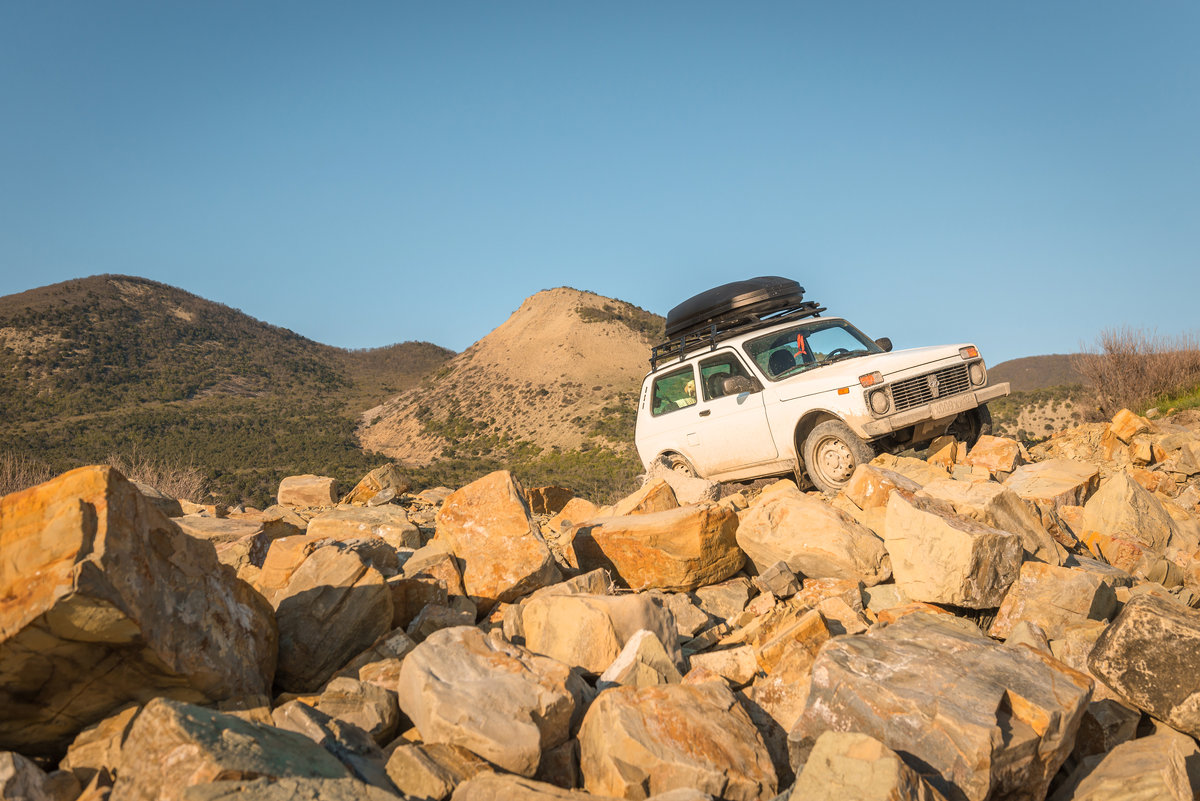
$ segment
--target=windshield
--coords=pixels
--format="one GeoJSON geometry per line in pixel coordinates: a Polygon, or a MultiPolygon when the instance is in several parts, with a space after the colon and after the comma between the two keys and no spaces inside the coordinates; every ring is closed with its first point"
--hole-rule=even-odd
{"type": "Polygon", "coordinates": [[[769,380],[774,381],[847,358],[883,352],[882,348],[844,320],[819,320],[799,325],[746,342],[744,346],[745,351],[769,380]]]}

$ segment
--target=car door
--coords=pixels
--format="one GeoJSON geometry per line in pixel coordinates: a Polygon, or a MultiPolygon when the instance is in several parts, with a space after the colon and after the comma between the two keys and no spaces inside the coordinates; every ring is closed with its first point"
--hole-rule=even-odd
{"type": "Polygon", "coordinates": [[[725,351],[699,362],[698,403],[690,410],[697,418],[695,440],[690,446],[697,471],[705,476],[742,467],[771,461],[779,458],[767,417],[761,384],[751,375],[735,351],[725,351]]]}

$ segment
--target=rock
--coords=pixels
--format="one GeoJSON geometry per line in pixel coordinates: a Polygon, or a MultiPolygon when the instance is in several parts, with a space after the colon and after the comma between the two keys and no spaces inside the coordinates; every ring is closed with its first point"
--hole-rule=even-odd
{"type": "Polygon", "coordinates": [[[392,741],[399,722],[399,711],[395,694],[373,684],[346,677],[332,679],[324,689],[316,705],[318,710],[334,718],[353,724],[366,732],[380,745],[392,741]]]}
{"type": "Polygon", "coordinates": [[[438,630],[412,651],[404,660],[398,685],[400,707],[413,722],[425,742],[461,746],[504,769],[525,776],[534,776],[543,752],[568,740],[573,717],[582,710],[583,684],[566,665],[485,634],[473,626],[438,630]]]}
{"type": "Polygon", "coordinates": [[[702,504],[663,511],[616,517],[596,518],[576,529],[573,546],[581,570],[606,568],[632,589],[688,590],[727,579],[741,569],[745,559],[735,536],[739,520],[734,512],[714,504],[702,504]]]}
{"type": "Polygon", "coordinates": [[[201,707],[157,698],[148,703],[133,725],[124,746],[122,757],[123,768],[113,788],[112,801],[171,801],[182,798],[185,787],[239,776],[248,776],[278,779],[287,777],[336,778],[349,776],[347,770],[334,756],[304,736],[269,726],[257,725],[201,707]]]}
{"type": "Polygon", "coordinates": [[[508,471],[496,471],[456,491],[445,500],[437,516],[437,537],[460,562],[465,591],[481,612],[487,612],[498,602],[510,602],[521,596],[559,580],[561,575],[536,523],[530,516],[521,487],[508,471]]]}
{"type": "Polygon", "coordinates": [[[54,794],[53,788],[48,786],[49,777],[35,763],[16,752],[6,751],[0,753],[0,801],[58,801],[54,794]]]}
{"type": "Polygon", "coordinates": [[[388,492],[393,499],[410,490],[411,484],[394,464],[387,463],[371,471],[340,501],[345,504],[366,505],[383,494],[388,492]]]}
{"type": "Polygon", "coordinates": [[[1085,505],[1082,526],[1087,531],[1096,532],[1105,536],[1139,543],[1158,555],[1163,553],[1175,532],[1175,524],[1161,502],[1137,483],[1128,473],[1118,472],[1105,482],[1085,505]]]}
{"type": "Polygon", "coordinates": [[[218,562],[211,545],[186,536],[112,467],[84,467],[0,500],[0,675],[0,749],[18,749],[25,755],[61,754],[76,733],[127,704],[163,695],[208,702],[268,694],[275,667],[276,631],[272,613],[261,597],[218,562]]]}
{"type": "Polygon", "coordinates": [[[629,638],[618,656],[598,678],[597,689],[602,690],[612,686],[632,686],[637,687],[680,682],[682,678],[676,665],[678,657],[670,655],[657,635],[643,628],[629,638]]]}
{"type": "Polygon", "coordinates": [[[441,580],[444,584],[448,596],[446,603],[453,608],[474,613],[477,611],[475,604],[467,597],[458,564],[453,555],[440,543],[433,540],[415,552],[404,562],[403,571],[404,577],[430,577],[441,580]]]}
{"type": "Polygon", "coordinates": [[[689,505],[710,501],[715,502],[720,499],[721,483],[689,475],[681,471],[673,469],[666,457],[660,456],[650,463],[645,480],[661,479],[669,483],[679,505],[689,505]]]}
{"type": "Polygon", "coordinates": [[[778,598],[786,598],[790,597],[800,590],[800,582],[784,561],[779,561],[762,572],[754,578],[754,584],[761,592],[769,593],[778,598]]]}
{"type": "Polygon", "coordinates": [[[1083,506],[1098,487],[1100,475],[1099,469],[1093,464],[1070,459],[1052,459],[1042,462],[1020,466],[1004,481],[1004,485],[1023,499],[1057,510],[1066,505],[1083,506]]]}
{"type": "Polygon", "coordinates": [[[987,633],[994,637],[1005,640],[1018,620],[1036,623],[1050,639],[1059,638],[1066,626],[1085,619],[1107,620],[1115,613],[1117,604],[1114,590],[1101,574],[1090,572],[1084,569],[1060,567],[1037,562],[1026,562],[1020,566],[1019,577],[1004,598],[994,622],[987,633]]]}
{"type": "Polygon", "coordinates": [[[894,751],[873,737],[859,733],[826,731],[818,737],[808,760],[786,798],[798,801],[914,801],[945,801],[945,797],[931,786],[894,751]]]}
{"type": "Polygon", "coordinates": [[[1010,628],[1008,636],[1004,639],[1007,646],[1013,647],[1023,645],[1045,654],[1053,654],[1048,638],[1044,630],[1036,623],[1026,620],[1020,620],[1010,628]]]}
{"type": "Polygon", "coordinates": [[[898,487],[913,492],[920,491],[922,484],[895,471],[884,468],[873,463],[858,465],[843,491],[848,499],[861,509],[884,508],[893,489],[898,487]]]}
{"type": "Polygon", "coordinates": [[[703,670],[721,677],[735,687],[742,687],[750,683],[758,671],[754,650],[749,644],[725,649],[707,651],[694,654],[689,658],[692,670],[703,670]]]}
{"type": "Polygon", "coordinates": [[[306,537],[292,537],[275,540],[263,566],[259,589],[275,609],[279,630],[279,663],[275,683],[282,689],[293,692],[310,692],[319,688],[352,657],[367,648],[391,628],[393,613],[391,596],[382,574],[371,566],[347,543],[306,537]]]}
{"type": "Polygon", "coordinates": [[[979,609],[998,606],[1018,573],[1023,555],[1020,537],[952,513],[937,502],[917,496],[904,497],[903,492],[893,492],[887,508],[886,546],[891,558],[896,585],[910,598],[920,601],[951,604],[979,609]]]}
{"type": "Polygon", "coordinates": [[[296,733],[314,742],[339,761],[351,775],[365,783],[389,791],[395,790],[385,770],[386,759],[375,741],[367,731],[352,723],[334,717],[297,700],[293,700],[279,706],[271,712],[269,719],[271,725],[281,730],[296,733]]]}
{"type": "Polygon", "coordinates": [[[1071,798],[1075,801],[1191,801],[1200,790],[1200,784],[1189,780],[1188,763],[1200,760],[1200,751],[1193,740],[1174,733],[1159,733],[1120,744],[1102,758],[1093,770],[1080,782],[1071,798]]]}
{"type": "Polygon", "coordinates": [[[1127,409],[1122,409],[1115,415],[1110,424],[1109,429],[1112,434],[1124,444],[1130,444],[1136,435],[1150,431],[1152,426],[1148,420],[1135,414],[1127,409]]]}
{"type": "MultiPolygon", "coordinates": [[[[395,576],[387,579],[387,586],[392,598],[393,615],[392,627],[406,628],[427,605],[448,606],[448,596],[445,581],[425,575],[415,577],[395,576]]],[[[474,615],[469,622],[474,623],[474,615]]]]}
{"type": "Polygon", "coordinates": [[[526,491],[526,500],[533,514],[554,515],[561,511],[574,498],[574,492],[567,488],[559,486],[544,486],[530,489],[526,491]]]}
{"type": "Polygon", "coordinates": [[[609,511],[601,510],[597,514],[605,516],[620,516],[644,514],[671,510],[677,508],[679,504],[674,491],[664,478],[659,477],[647,481],[636,492],[618,501],[609,511]]]}
{"type": "MultiPolygon", "coordinates": [[[[588,801],[599,797],[590,794],[564,789],[551,784],[511,775],[489,772],[481,773],[459,785],[452,797],[452,801],[588,801]]],[[[601,798],[598,801],[614,801],[613,799],[601,798]]]]}
{"type": "Polygon", "coordinates": [[[939,466],[949,470],[965,462],[968,448],[965,443],[960,442],[952,436],[944,435],[933,440],[927,450],[926,460],[929,464],[939,466]]]}
{"type": "Polygon", "coordinates": [[[110,775],[119,775],[121,761],[121,749],[134,720],[141,710],[141,705],[130,705],[80,732],[67,750],[67,754],[59,763],[59,768],[73,772],[81,785],[87,785],[100,771],[105,771],[110,775]]]}
{"type": "Polygon", "coordinates": [[[1109,752],[1122,743],[1135,738],[1142,713],[1112,699],[1105,699],[1091,702],[1082,720],[1072,755],[1079,759],[1109,752]]]}
{"type": "Polygon", "coordinates": [[[488,764],[461,748],[437,744],[424,745],[412,743],[401,743],[395,747],[387,761],[386,770],[396,788],[406,797],[441,801],[449,797],[458,785],[473,776],[482,773],[492,774],[492,769],[488,764]]]}
{"type": "Polygon", "coordinates": [[[350,778],[331,779],[323,778],[289,778],[274,780],[263,778],[220,781],[189,787],[182,791],[181,801],[397,801],[394,793],[370,786],[350,778]]]}
{"type": "Polygon", "coordinates": [[[1151,595],[1141,595],[1131,599],[1097,641],[1088,659],[1090,671],[1130,703],[1169,725],[1194,737],[1200,736],[1200,612],[1171,601],[1151,595]]]}
{"type": "Polygon", "coordinates": [[[870,464],[899,474],[913,481],[922,486],[932,481],[949,477],[949,471],[942,467],[930,464],[923,460],[911,457],[898,456],[888,453],[883,453],[872,460],[870,464]]]}
{"type": "Polygon", "coordinates": [[[820,500],[788,487],[762,496],[743,513],[737,531],[737,543],[761,572],[781,560],[795,573],[818,578],[830,577],[861,580],[866,585],[878,584],[891,576],[891,566],[882,540],[872,532],[856,523],[847,515],[820,500]]]}
{"type": "MultiPolygon", "coordinates": [[[[378,638],[371,646],[357,655],[336,672],[332,678],[347,677],[368,681],[372,681],[364,672],[369,666],[387,662],[400,662],[416,645],[402,629],[395,629],[378,638]]],[[[381,668],[376,668],[368,673],[380,671],[381,668]]],[[[386,668],[381,669],[386,673],[386,668]]]]}
{"type": "Polygon", "coordinates": [[[670,612],[675,624],[679,641],[686,641],[711,624],[713,619],[696,604],[692,595],[688,593],[663,593],[661,597],[664,607],[670,612]]]}
{"type": "Polygon", "coordinates": [[[434,632],[443,629],[461,626],[469,626],[475,624],[475,616],[467,612],[436,604],[427,604],[409,624],[405,630],[410,637],[419,642],[424,640],[434,632]]]}
{"type": "Polygon", "coordinates": [[[1043,526],[1040,519],[1014,492],[995,482],[970,483],[948,479],[929,483],[917,495],[948,503],[956,514],[973,519],[999,530],[1018,535],[1025,551],[1033,558],[1054,565],[1062,564],[1065,554],[1043,526]]]}
{"type": "Polygon", "coordinates": [[[752,581],[744,577],[737,577],[721,583],[697,588],[693,593],[699,607],[708,614],[719,619],[731,619],[745,608],[753,593],[752,581]]]}
{"type": "Polygon", "coordinates": [[[678,788],[690,788],[732,801],[766,800],[774,797],[777,779],[760,735],[731,692],[721,682],[710,682],[694,685],[675,684],[641,688],[623,687],[602,691],[588,710],[579,733],[584,786],[590,794],[642,798],[678,788]]]}
{"type": "Polygon", "coordinates": [[[546,595],[530,599],[522,605],[522,619],[526,647],[532,652],[544,655],[594,675],[605,671],[618,657],[627,643],[642,630],[648,630],[664,645],[673,662],[680,663],[675,625],[668,611],[653,596],[642,594],[627,595],[546,595]]]}
{"type": "Polygon", "coordinates": [[[422,546],[419,529],[409,521],[406,512],[401,508],[393,505],[370,508],[354,508],[336,509],[317,515],[310,520],[307,532],[310,537],[338,540],[372,537],[379,538],[395,549],[416,549],[422,546]]]}
{"type": "Polygon", "coordinates": [[[1051,779],[1068,756],[1091,693],[1091,680],[1053,659],[1026,648],[1007,648],[983,636],[971,624],[946,616],[913,614],[863,635],[834,638],[820,650],[813,668],[811,689],[805,712],[789,736],[794,766],[806,762],[816,740],[826,731],[855,732],[873,737],[897,752],[944,796],[967,801],[1000,798],[1043,798],[1051,779]]]}
{"type": "Polygon", "coordinates": [[[1006,476],[1014,471],[1022,462],[1020,444],[1012,439],[982,434],[970,450],[966,459],[966,464],[986,468],[993,476],[1006,476]]]}
{"type": "Polygon", "coordinates": [[[301,507],[299,508],[335,506],[337,502],[336,479],[329,477],[307,474],[296,476],[288,476],[281,480],[277,495],[277,503],[282,506],[301,507]]]}

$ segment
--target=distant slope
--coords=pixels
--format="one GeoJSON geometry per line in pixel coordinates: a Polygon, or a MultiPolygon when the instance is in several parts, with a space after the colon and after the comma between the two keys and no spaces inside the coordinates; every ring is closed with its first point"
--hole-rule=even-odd
{"type": "Polygon", "coordinates": [[[527,299],[503,324],[451,360],[418,387],[364,413],[359,436],[364,447],[416,465],[475,454],[496,456],[531,449],[565,451],[598,447],[626,453],[631,450],[636,393],[648,366],[649,347],[662,337],[662,318],[621,301],[565,287],[540,292],[527,299]]]}
{"type": "Polygon", "coordinates": [[[429,343],[406,343],[364,351],[346,351],[317,343],[285,329],[260,322],[239,311],[167,285],[137,277],[104,275],[60,283],[0,298],[0,443],[51,463],[57,470],[105,458],[112,453],[140,447],[142,454],[189,461],[207,470],[219,497],[266,502],[281,476],[293,472],[343,472],[339,479],[353,480],[379,460],[360,451],[353,435],[358,412],[393,393],[413,387],[454,353],[429,343]]]}
{"type": "Polygon", "coordinates": [[[1013,392],[1024,392],[1043,389],[1050,387],[1083,384],[1083,377],[1072,367],[1073,354],[1051,354],[1013,359],[988,368],[989,384],[1009,382],[1013,392]]]}

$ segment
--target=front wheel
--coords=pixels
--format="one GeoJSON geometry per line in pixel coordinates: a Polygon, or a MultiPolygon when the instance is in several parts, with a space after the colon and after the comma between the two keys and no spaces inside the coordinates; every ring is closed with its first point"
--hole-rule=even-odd
{"type": "Polygon", "coordinates": [[[828,420],[815,426],[803,443],[803,455],[806,472],[817,489],[829,494],[834,494],[846,485],[858,465],[870,462],[876,455],[875,449],[868,443],[857,436],[849,426],[840,420],[828,420]]]}
{"type": "Polygon", "coordinates": [[[949,426],[946,433],[965,443],[969,449],[973,447],[982,435],[990,435],[992,431],[992,418],[986,404],[966,411],[959,414],[949,426]]]}

